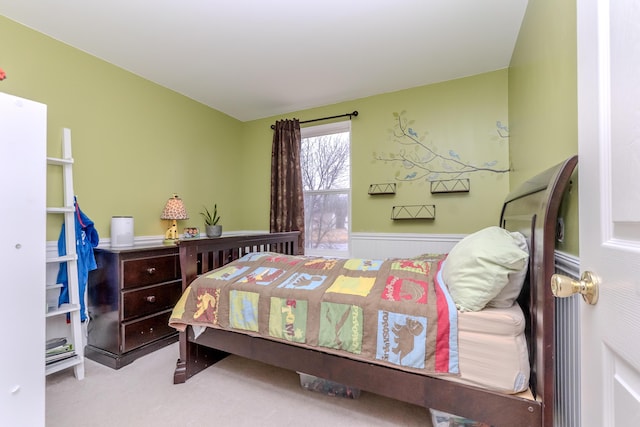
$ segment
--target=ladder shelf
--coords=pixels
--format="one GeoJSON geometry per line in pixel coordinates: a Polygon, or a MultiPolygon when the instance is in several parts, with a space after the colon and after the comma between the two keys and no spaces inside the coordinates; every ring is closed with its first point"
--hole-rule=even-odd
{"type": "MultiPolygon", "coordinates": [[[[83,357],[77,354],[74,354],[68,358],[50,363],[46,364],[45,369],[45,374],[48,375],[59,371],[65,369],[72,367],[76,369],[84,363],[83,357]]],[[[82,379],[81,377],[77,379],[82,379]]]]}
{"type": "Polygon", "coordinates": [[[80,305],[78,304],[70,304],[66,303],[68,304],[61,304],[59,307],[55,308],[49,309],[46,314],[46,317],[52,317],[60,315],[65,314],[73,313],[80,310],[80,305]]]}
{"type": "MultiPolygon", "coordinates": [[[[65,226],[65,241],[66,255],[58,256],[50,256],[46,259],[47,264],[59,263],[66,263],[68,284],[69,302],[55,307],[47,307],[46,315],[48,319],[58,316],[67,316],[68,324],[67,341],[70,345],[70,350],[58,359],[47,361],[44,374],[48,375],[61,370],[73,367],[75,377],[80,380],[84,378],[84,349],[82,332],[80,296],[78,278],[78,259],[76,251],[75,207],[72,166],[74,162],[71,149],[71,129],[63,128],[62,153],[62,158],[47,157],[47,165],[61,166],[63,182],[63,206],[47,207],[46,212],[52,215],[62,215],[65,226]]],[[[64,285],[57,283],[46,285],[47,292],[54,292],[61,289],[64,285]]]]}

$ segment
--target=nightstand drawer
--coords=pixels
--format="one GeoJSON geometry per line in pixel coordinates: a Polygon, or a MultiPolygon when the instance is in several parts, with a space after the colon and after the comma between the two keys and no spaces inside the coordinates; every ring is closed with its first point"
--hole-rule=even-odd
{"type": "Polygon", "coordinates": [[[164,283],[160,285],[147,287],[130,291],[123,292],[122,299],[123,320],[127,320],[134,317],[139,317],[154,313],[168,308],[172,308],[180,297],[182,290],[182,282],[178,280],[171,283],[164,283]]]}
{"type": "Polygon", "coordinates": [[[179,259],[177,255],[169,255],[129,260],[123,261],[123,288],[128,288],[148,285],[180,279],[179,264],[179,259]]]}
{"type": "Polygon", "coordinates": [[[123,322],[122,327],[123,347],[121,352],[127,352],[166,336],[177,333],[178,332],[167,324],[172,310],[168,309],[156,315],[130,322],[123,322]]]}

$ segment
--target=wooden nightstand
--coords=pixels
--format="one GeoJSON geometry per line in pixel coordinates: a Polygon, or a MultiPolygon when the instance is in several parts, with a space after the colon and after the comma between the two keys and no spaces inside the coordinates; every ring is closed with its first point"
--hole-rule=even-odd
{"type": "Polygon", "coordinates": [[[131,248],[95,249],[95,255],[98,269],[90,272],[87,292],[88,302],[87,307],[90,320],[88,327],[88,338],[85,353],[86,357],[113,368],[117,369],[132,362],[137,358],[176,341],[178,337],[176,330],[168,326],[168,320],[173,307],[181,295],[182,288],[178,250],[178,246],[158,245],[156,246],[135,246],[131,248]]]}

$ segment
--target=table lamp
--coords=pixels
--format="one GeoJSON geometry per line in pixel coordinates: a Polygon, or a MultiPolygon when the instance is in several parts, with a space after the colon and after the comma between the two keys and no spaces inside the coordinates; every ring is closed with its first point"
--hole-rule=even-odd
{"type": "Polygon", "coordinates": [[[164,244],[170,244],[178,242],[178,235],[177,220],[183,220],[189,218],[182,200],[175,193],[166,203],[160,218],[163,219],[172,221],[165,234],[164,244]]]}

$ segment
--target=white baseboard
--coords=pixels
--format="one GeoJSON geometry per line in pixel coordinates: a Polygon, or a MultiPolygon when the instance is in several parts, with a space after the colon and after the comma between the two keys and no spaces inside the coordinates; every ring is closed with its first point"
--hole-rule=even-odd
{"type": "Polygon", "coordinates": [[[465,236],[464,234],[419,234],[397,233],[352,233],[351,238],[351,256],[355,258],[368,258],[377,259],[395,257],[407,258],[427,253],[449,253],[453,246],[465,236]]]}
{"type": "MultiPolygon", "coordinates": [[[[146,236],[134,236],[134,246],[148,246],[162,243],[164,239],[164,235],[150,235],[146,236]]],[[[269,233],[269,231],[261,230],[242,230],[236,231],[223,232],[222,236],[234,236],[241,235],[262,234],[269,233]]],[[[47,241],[46,250],[47,252],[47,256],[55,257],[57,254],[57,241],[47,241]]],[[[111,248],[111,239],[107,237],[106,238],[100,237],[98,248],[102,248],[107,249],[111,248]]],[[[207,236],[203,233],[199,233],[202,238],[207,236]]]]}
{"type": "MultiPolygon", "coordinates": [[[[465,234],[420,234],[398,233],[351,233],[351,256],[359,258],[411,257],[426,253],[448,253],[455,244],[463,238],[465,234]]],[[[135,236],[134,245],[143,245],[160,244],[164,238],[163,234],[152,236],[135,236]]],[[[223,236],[260,234],[269,232],[262,230],[243,230],[239,231],[223,232],[223,236]]],[[[53,255],[57,254],[57,241],[48,241],[47,246],[47,253],[53,255]]],[[[110,248],[110,238],[100,238],[99,248],[110,248]]]]}
{"type": "MultiPolygon", "coordinates": [[[[401,257],[411,257],[426,253],[449,253],[454,245],[467,235],[463,234],[415,234],[393,233],[351,233],[351,256],[355,258],[378,258],[401,257]]],[[[580,278],[580,261],[578,256],[555,250],[555,266],[557,272],[576,278],[580,278]]]]}
{"type": "MultiPolygon", "coordinates": [[[[351,256],[355,258],[368,258],[411,257],[426,253],[448,253],[456,243],[466,236],[465,234],[418,234],[396,233],[351,233],[351,256]]],[[[576,278],[580,278],[580,262],[578,257],[556,250],[555,255],[556,271],[576,278]]],[[[160,244],[165,237],[161,235],[154,236],[136,236],[133,242],[137,245],[160,244]]],[[[262,230],[244,230],[223,233],[223,236],[244,235],[269,232],[262,230]]],[[[57,255],[57,241],[47,241],[47,256],[53,257],[57,255]]],[[[100,239],[99,248],[110,248],[110,238],[100,239]]]]}

